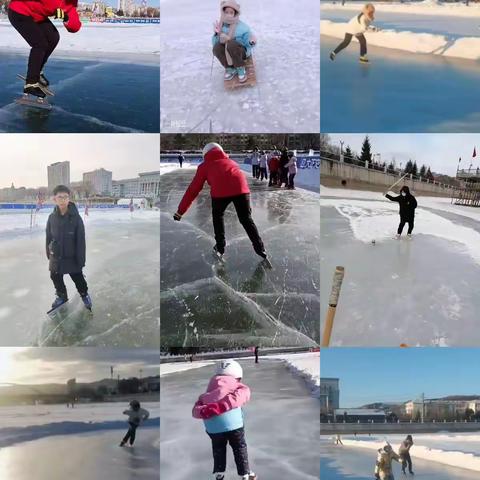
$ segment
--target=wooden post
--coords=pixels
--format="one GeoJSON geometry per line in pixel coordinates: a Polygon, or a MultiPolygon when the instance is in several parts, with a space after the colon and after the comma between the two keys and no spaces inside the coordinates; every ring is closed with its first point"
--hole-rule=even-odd
{"type": "Polygon", "coordinates": [[[329,305],[326,317],[325,322],[324,330],[322,338],[321,347],[328,347],[330,343],[334,320],[336,312],[336,308],[338,303],[341,288],[344,277],[344,267],[340,266],[337,266],[334,273],[332,287],[329,301],[329,305]]]}

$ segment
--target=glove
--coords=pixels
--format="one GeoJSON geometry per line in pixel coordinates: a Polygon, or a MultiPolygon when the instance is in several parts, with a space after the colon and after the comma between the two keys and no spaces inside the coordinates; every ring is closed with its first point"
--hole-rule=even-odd
{"type": "Polygon", "coordinates": [[[69,18],[68,13],[63,10],[64,9],[58,8],[57,8],[55,12],[54,17],[56,19],[61,19],[64,23],[68,22],[69,18]]]}
{"type": "Polygon", "coordinates": [[[173,217],[175,221],[180,221],[182,217],[182,215],[177,212],[176,212],[173,217]]]}
{"type": "Polygon", "coordinates": [[[206,419],[223,414],[227,411],[227,406],[225,402],[219,401],[221,402],[213,403],[208,403],[202,410],[200,414],[202,418],[202,419],[206,419]]]}

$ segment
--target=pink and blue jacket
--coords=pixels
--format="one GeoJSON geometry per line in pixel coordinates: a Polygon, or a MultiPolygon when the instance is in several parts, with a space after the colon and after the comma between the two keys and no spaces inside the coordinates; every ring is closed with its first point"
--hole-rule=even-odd
{"type": "Polygon", "coordinates": [[[244,427],[244,421],[241,407],[250,400],[250,388],[234,378],[230,376],[220,375],[212,377],[205,393],[200,396],[193,408],[192,414],[194,418],[203,419],[207,433],[222,433],[238,429],[244,427]]]}

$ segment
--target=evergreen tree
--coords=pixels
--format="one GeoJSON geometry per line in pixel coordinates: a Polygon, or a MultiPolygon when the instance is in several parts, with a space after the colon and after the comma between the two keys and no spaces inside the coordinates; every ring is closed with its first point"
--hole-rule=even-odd
{"type": "Polygon", "coordinates": [[[394,162],[390,162],[390,163],[387,168],[387,172],[393,174],[395,173],[395,167],[393,163],[394,162]]]}
{"type": "Polygon", "coordinates": [[[344,153],[344,159],[345,163],[353,163],[353,154],[351,150],[350,146],[347,146],[344,153]]]}
{"type": "Polygon", "coordinates": [[[361,156],[360,154],[360,159],[363,163],[368,162],[368,167],[372,161],[371,145],[369,137],[367,135],[362,145],[361,156]]]}
{"type": "Polygon", "coordinates": [[[412,166],[412,170],[411,172],[415,178],[416,176],[417,178],[418,171],[418,167],[416,163],[416,161],[415,161],[412,166]]]}
{"type": "Polygon", "coordinates": [[[422,165],[421,169],[420,170],[420,175],[423,179],[424,178],[426,174],[426,170],[427,170],[425,165],[422,165]]]}
{"type": "Polygon", "coordinates": [[[404,171],[404,173],[412,173],[413,164],[411,160],[409,160],[406,164],[404,171]]]}
{"type": "Polygon", "coordinates": [[[428,167],[426,175],[426,178],[430,180],[430,181],[434,181],[434,177],[430,169],[430,167],[428,167]]]}

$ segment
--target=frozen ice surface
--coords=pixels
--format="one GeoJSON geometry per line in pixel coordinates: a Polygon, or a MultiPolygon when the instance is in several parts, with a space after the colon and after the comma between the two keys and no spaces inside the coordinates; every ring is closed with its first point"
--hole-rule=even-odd
{"type": "Polygon", "coordinates": [[[391,49],[369,47],[370,65],[362,65],[358,63],[359,49],[358,42],[354,42],[337,56],[333,63],[329,58],[329,53],[340,41],[336,39],[322,36],[321,41],[321,130],[325,132],[362,132],[369,131],[396,132],[477,132],[480,128],[480,116],[476,107],[480,102],[480,93],[478,86],[480,79],[480,69],[476,62],[443,58],[432,55],[407,53],[391,49]],[[444,97],[449,90],[457,93],[454,100],[444,97]]]}
{"type": "MultiPolygon", "coordinates": [[[[480,270],[477,245],[480,224],[472,218],[433,208],[423,209],[420,196],[413,239],[394,240],[399,219],[395,204],[362,200],[331,200],[326,198],[321,210],[321,255],[322,259],[321,282],[329,292],[335,265],[345,266],[345,274],[332,337],[332,345],[370,346],[375,345],[396,346],[405,343],[411,346],[424,345],[474,346],[480,342],[476,327],[480,302],[476,291],[480,270]],[[391,205],[396,209],[389,214],[384,209],[391,205]],[[367,238],[370,229],[371,241],[367,238]]],[[[325,300],[321,305],[321,318],[324,319],[327,306],[325,300]]]]}
{"type": "Polygon", "coordinates": [[[242,18],[253,30],[259,42],[253,53],[256,66],[257,85],[228,92],[224,89],[223,68],[212,55],[213,22],[219,18],[219,2],[199,2],[195,0],[177,0],[162,4],[161,53],[161,133],[211,132],[233,133],[246,132],[309,133],[318,132],[319,118],[319,51],[318,46],[319,24],[319,3],[308,0],[276,0],[274,7],[265,1],[242,0],[242,18]]]}
{"type": "Polygon", "coordinates": [[[90,208],[90,214],[86,221],[87,263],[84,270],[93,302],[93,316],[88,316],[71,280],[66,274],[65,279],[70,299],[67,318],[64,322],[52,322],[46,314],[56,294],[50,279],[45,251],[44,227],[48,212],[40,214],[37,226],[30,232],[28,228],[30,217],[29,213],[0,215],[1,232],[0,237],[0,278],[9,280],[0,282],[0,344],[4,346],[18,346],[39,345],[46,346],[85,345],[90,346],[159,347],[159,211],[145,212],[134,212],[132,217],[128,210],[96,211],[90,208]]]}
{"type": "Polygon", "coordinates": [[[224,265],[212,256],[214,242],[210,199],[207,187],[180,222],[174,222],[173,215],[184,192],[195,172],[177,170],[161,176],[161,341],[163,346],[182,345],[222,346],[269,345],[315,345],[319,339],[318,321],[319,309],[319,207],[317,194],[301,190],[289,191],[268,188],[265,183],[250,180],[253,216],[271,259],[273,269],[268,269],[261,263],[237,218],[232,204],[225,214],[227,245],[224,265]]]}
{"type": "MultiPolygon", "coordinates": [[[[373,478],[376,456],[376,452],[359,448],[354,448],[346,446],[337,446],[333,445],[333,440],[322,437],[320,442],[321,448],[320,478],[323,480],[369,480],[373,478]]],[[[400,464],[393,462],[394,474],[396,478],[424,478],[430,480],[473,480],[478,478],[478,472],[470,471],[466,469],[451,467],[434,462],[417,459],[413,459],[414,465],[415,477],[403,477],[401,470],[400,464]]]]}
{"type": "MultiPolygon", "coordinates": [[[[257,366],[253,361],[240,361],[244,372],[244,383],[251,387],[252,399],[244,408],[246,438],[251,468],[263,480],[289,479],[294,480],[319,480],[319,401],[310,396],[303,380],[292,375],[282,362],[262,359],[257,366]]],[[[209,478],[213,465],[210,440],[204,430],[203,422],[192,418],[191,410],[199,395],[204,392],[214,369],[211,366],[169,375],[162,380],[161,401],[161,447],[160,472],[161,478],[184,480],[195,478],[209,478]]],[[[228,479],[237,478],[232,455],[230,450],[228,460],[228,479]]]]}

